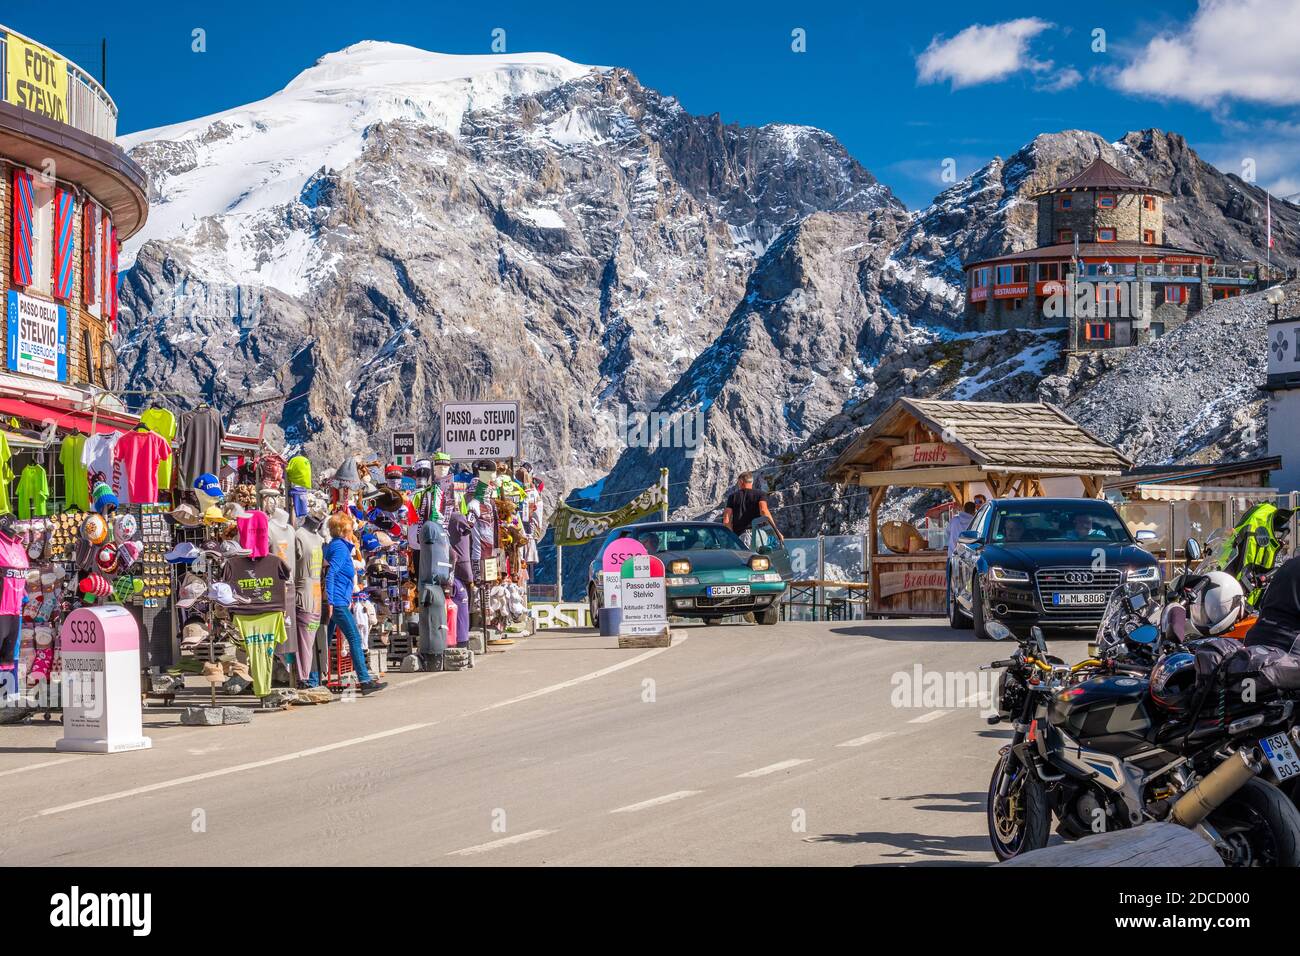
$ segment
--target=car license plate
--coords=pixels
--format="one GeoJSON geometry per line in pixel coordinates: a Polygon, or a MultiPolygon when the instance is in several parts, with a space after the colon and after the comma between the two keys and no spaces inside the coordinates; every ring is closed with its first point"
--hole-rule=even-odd
{"type": "Polygon", "coordinates": [[[1055,592],[1053,596],[1053,604],[1057,606],[1080,606],[1103,605],[1107,603],[1109,596],[1106,592],[1055,592]]]}
{"type": "Polygon", "coordinates": [[[750,585],[729,585],[711,586],[707,588],[707,595],[711,597],[720,597],[749,595],[751,591],[750,585]]]}
{"type": "Polygon", "coordinates": [[[1281,733],[1260,740],[1260,745],[1279,780],[1284,781],[1300,774],[1300,762],[1297,758],[1296,752],[1286,734],[1281,733]]]}

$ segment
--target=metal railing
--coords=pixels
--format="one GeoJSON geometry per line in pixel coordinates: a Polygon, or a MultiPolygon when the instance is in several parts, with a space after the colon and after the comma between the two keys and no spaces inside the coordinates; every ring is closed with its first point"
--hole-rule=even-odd
{"type": "Polygon", "coordinates": [[[73,62],[55,51],[20,33],[0,24],[0,99],[7,94],[7,85],[9,48],[8,37],[12,35],[28,43],[40,46],[63,59],[68,68],[67,93],[67,125],[86,133],[108,141],[115,141],[118,110],[112,99],[96,79],[73,62]]]}

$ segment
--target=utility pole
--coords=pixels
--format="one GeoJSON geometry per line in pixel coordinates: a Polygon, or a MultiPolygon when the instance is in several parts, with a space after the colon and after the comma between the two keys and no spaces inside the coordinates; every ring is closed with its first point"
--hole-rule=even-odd
{"type": "Polygon", "coordinates": [[[106,48],[107,42],[106,37],[101,37],[101,86],[107,91],[106,70],[106,61],[107,57],[106,48]]]}

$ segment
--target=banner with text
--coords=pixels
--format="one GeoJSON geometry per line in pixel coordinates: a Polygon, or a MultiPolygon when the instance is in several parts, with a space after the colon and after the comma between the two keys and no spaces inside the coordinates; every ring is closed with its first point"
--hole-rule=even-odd
{"type": "Polygon", "coordinates": [[[50,50],[12,34],[6,34],[6,73],[4,90],[5,100],[14,105],[62,123],[68,123],[67,93],[68,75],[67,60],[50,50]]]}
{"type": "Polygon", "coordinates": [[[612,529],[654,514],[662,509],[666,502],[666,490],[661,482],[644,491],[631,501],[614,511],[599,513],[580,511],[562,503],[558,505],[551,519],[551,526],[554,530],[554,543],[558,546],[582,544],[604,535],[612,529]]]}

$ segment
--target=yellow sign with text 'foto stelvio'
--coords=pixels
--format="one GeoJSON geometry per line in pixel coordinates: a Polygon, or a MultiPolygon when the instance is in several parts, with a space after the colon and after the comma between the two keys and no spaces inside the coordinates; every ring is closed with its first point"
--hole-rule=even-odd
{"type": "Polygon", "coordinates": [[[68,123],[67,100],[68,68],[64,58],[41,46],[9,33],[6,39],[7,44],[5,98],[7,102],[62,123],[68,123]]]}

